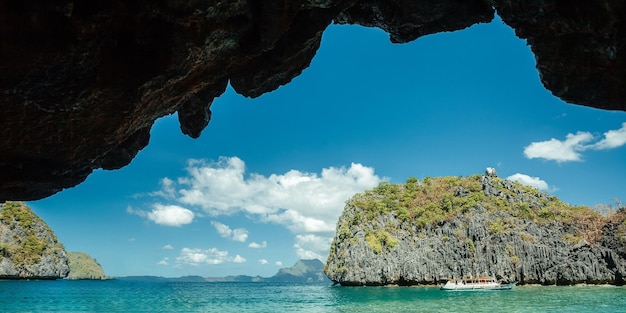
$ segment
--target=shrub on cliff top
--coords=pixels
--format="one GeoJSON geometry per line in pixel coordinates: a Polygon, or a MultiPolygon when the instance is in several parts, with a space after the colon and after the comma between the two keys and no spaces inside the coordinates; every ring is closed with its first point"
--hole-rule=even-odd
{"type": "Polygon", "coordinates": [[[414,177],[407,179],[406,184],[392,184],[385,182],[381,183],[375,188],[356,195],[347,201],[347,205],[358,209],[367,221],[383,214],[394,213],[401,221],[413,221],[420,226],[424,226],[453,218],[462,212],[466,212],[483,199],[480,182],[480,176],[476,175],[469,177],[452,177],[432,178],[428,177],[421,183],[414,177]],[[460,188],[467,192],[467,196],[460,197],[456,195],[460,188]]]}
{"type": "MultiPolygon", "coordinates": [[[[535,188],[499,178],[485,178],[479,174],[467,177],[441,177],[437,178],[427,177],[420,183],[418,179],[413,177],[408,178],[405,184],[393,184],[383,182],[373,189],[357,194],[347,201],[347,207],[351,207],[353,216],[352,225],[364,224],[382,215],[393,214],[401,223],[406,222],[422,227],[452,220],[462,213],[471,214],[471,209],[479,205],[489,210],[504,211],[514,217],[525,219],[543,225],[558,222],[573,226],[575,230],[575,235],[591,243],[601,239],[602,228],[608,221],[600,213],[586,206],[572,206],[561,201],[556,197],[541,192],[535,188]],[[499,195],[487,196],[483,185],[485,180],[499,191],[499,195]]],[[[495,222],[490,224],[490,232],[504,233],[506,225],[495,222]]],[[[369,239],[374,242],[375,237],[369,239]]],[[[345,235],[349,235],[345,229],[345,235]]]]}

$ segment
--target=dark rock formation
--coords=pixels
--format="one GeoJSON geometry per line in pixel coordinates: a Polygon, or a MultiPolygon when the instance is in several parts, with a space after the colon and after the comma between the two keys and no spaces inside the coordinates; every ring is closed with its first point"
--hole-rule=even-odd
{"type": "Polygon", "coordinates": [[[69,273],[68,260],[64,247],[58,241],[54,233],[43,221],[21,202],[7,202],[0,205],[0,279],[56,279],[65,277],[69,273]]]}
{"type": "Polygon", "coordinates": [[[555,0],[551,1],[495,0],[495,7],[505,23],[515,29],[517,36],[526,39],[536,57],[538,71],[543,85],[556,96],[567,102],[614,110],[626,110],[626,90],[623,86],[626,75],[626,52],[624,48],[624,39],[620,39],[626,26],[626,3],[622,1],[584,1],[580,0],[568,1],[555,0]]]}
{"type": "Polygon", "coordinates": [[[102,280],[111,279],[104,272],[101,266],[97,261],[87,254],[83,252],[67,252],[69,263],[69,273],[66,278],[70,280],[102,280]]]}
{"type": "Polygon", "coordinates": [[[518,281],[522,284],[548,284],[567,285],[581,283],[623,285],[626,271],[626,208],[607,218],[587,207],[572,207],[551,196],[506,180],[485,176],[474,176],[467,178],[426,179],[420,186],[414,181],[403,186],[384,185],[372,191],[357,195],[347,204],[337,226],[337,232],[324,271],[332,281],[343,285],[436,284],[447,278],[490,275],[496,275],[506,281],[518,281]]]}
{"type": "Polygon", "coordinates": [[[80,183],[96,168],[115,169],[125,166],[148,143],[150,127],[158,117],[178,112],[182,132],[197,138],[211,117],[210,107],[214,99],[224,92],[228,82],[240,95],[255,97],[288,83],[309,65],[319,46],[322,32],[332,21],[380,27],[389,33],[392,42],[407,42],[427,34],[457,30],[492,19],[495,11],[531,45],[543,84],[557,96],[569,102],[606,109],[626,110],[626,70],[625,39],[626,4],[619,0],[575,1],[473,0],[469,1],[449,0],[414,1],[405,0],[361,1],[346,0],[248,1],[145,1],[101,0],[85,1],[63,0],[5,0],[0,5],[0,126],[0,199],[39,199],[80,183]]]}

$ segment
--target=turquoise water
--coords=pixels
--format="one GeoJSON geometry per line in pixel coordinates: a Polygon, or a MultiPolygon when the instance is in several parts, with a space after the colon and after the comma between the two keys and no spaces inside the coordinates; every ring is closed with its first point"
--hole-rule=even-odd
{"type": "Polygon", "coordinates": [[[334,287],[327,285],[315,285],[260,283],[194,283],[148,282],[115,280],[107,281],[0,281],[0,311],[5,312],[239,312],[379,312],[489,312],[626,312],[626,287],[598,286],[556,287],[522,286],[510,291],[446,292],[430,287],[334,287]]]}

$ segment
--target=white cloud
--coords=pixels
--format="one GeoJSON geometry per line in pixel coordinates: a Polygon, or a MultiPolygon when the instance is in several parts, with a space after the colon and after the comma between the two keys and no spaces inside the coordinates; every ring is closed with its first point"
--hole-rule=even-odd
{"type": "Polygon", "coordinates": [[[275,265],[281,267],[279,266],[283,266],[283,263],[281,261],[277,261],[276,260],[275,265]]]}
{"type": "Polygon", "coordinates": [[[222,223],[214,221],[211,221],[211,223],[215,228],[218,233],[221,237],[226,238],[230,237],[232,231],[229,226],[226,225],[222,223]]]}
{"type": "Polygon", "coordinates": [[[533,187],[539,190],[544,191],[548,191],[549,187],[546,181],[543,180],[538,177],[532,177],[528,175],[519,173],[516,173],[506,178],[507,180],[516,181],[522,184],[533,187]]]}
{"type": "Polygon", "coordinates": [[[235,263],[245,263],[247,260],[239,255],[236,255],[233,259],[232,261],[235,263]]]}
{"type": "Polygon", "coordinates": [[[188,209],[175,205],[162,205],[157,203],[153,205],[153,210],[147,213],[147,218],[157,224],[168,226],[180,226],[191,223],[194,218],[194,213],[188,209]]]}
{"type": "Polygon", "coordinates": [[[245,242],[248,236],[248,231],[242,228],[238,228],[233,230],[227,225],[216,221],[211,221],[212,226],[213,225],[220,236],[234,241],[245,242]]]}
{"type": "Polygon", "coordinates": [[[284,225],[294,233],[303,232],[334,232],[336,220],[334,222],[317,219],[313,217],[308,217],[297,211],[293,210],[282,210],[273,214],[262,215],[261,220],[268,222],[271,222],[284,225]]]}
{"type": "MultiPolygon", "coordinates": [[[[290,170],[283,174],[273,174],[266,176],[253,173],[247,173],[244,161],[236,157],[221,157],[218,162],[208,162],[201,160],[188,160],[187,175],[176,180],[163,179],[161,182],[162,190],[152,194],[166,197],[183,205],[200,208],[209,216],[229,215],[242,213],[248,218],[284,226],[297,235],[294,247],[298,255],[309,258],[322,258],[328,251],[337,221],[345,205],[345,201],[355,194],[376,186],[383,180],[374,173],[374,169],[354,162],[348,167],[333,167],[323,168],[320,173],[313,173],[290,170]],[[323,243],[319,245],[306,238],[314,238],[323,243]]],[[[248,239],[248,231],[242,228],[232,230],[228,225],[213,221],[212,224],[222,237],[244,242],[248,239]]],[[[249,244],[249,248],[265,248],[267,242],[249,244]]],[[[192,255],[181,255],[180,261],[193,260],[192,255]]],[[[211,260],[220,260],[215,257],[211,260]]]]}
{"type": "Polygon", "coordinates": [[[242,228],[233,229],[232,240],[240,242],[245,242],[247,239],[248,235],[248,231],[242,228]]]}
{"type": "Polygon", "coordinates": [[[248,247],[257,249],[261,248],[265,248],[267,247],[267,243],[266,241],[262,241],[262,243],[251,242],[248,246],[248,247]]]}
{"type": "Polygon", "coordinates": [[[162,197],[166,199],[172,199],[176,197],[176,195],[175,182],[168,178],[166,177],[160,180],[161,189],[160,190],[156,192],[150,193],[151,196],[158,196],[162,197]]]}
{"type": "Polygon", "coordinates": [[[296,242],[294,245],[297,254],[300,259],[317,259],[324,260],[327,258],[330,245],[332,241],[332,237],[327,237],[310,234],[304,235],[296,235],[296,242]]]}
{"type": "Polygon", "coordinates": [[[166,244],[166,245],[162,247],[162,249],[167,250],[173,250],[174,248],[172,245],[168,244],[166,244]]]}
{"type": "Polygon", "coordinates": [[[126,208],[127,213],[137,215],[148,219],[154,222],[154,223],[166,226],[180,226],[191,223],[196,215],[191,210],[175,205],[163,205],[159,203],[154,203],[152,211],[147,212],[142,210],[136,210],[129,206],[126,208]]]}
{"type": "Polygon", "coordinates": [[[567,134],[566,138],[563,142],[554,138],[547,141],[533,142],[524,148],[524,154],[528,159],[539,158],[555,161],[559,163],[563,162],[578,161],[582,161],[582,152],[588,150],[605,150],[617,148],[626,145],[626,123],[625,121],[620,129],[606,131],[600,140],[594,143],[592,142],[598,140],[591,133],[578,131],[576,134],[567,134]]]}
{"type": "Polygon", "coordinates": [[[126,211],[128,214],[132,214],[144,217],[146,216],[146,212],[140,210],[136,210],[134,209],[129,205],[128,207],[127,205],[126,211]]]}
{"type": "Polygon", "coordinates": [[[238,255],[231,257],[227,251],[223,251],[216,248],[205,249],[193,248],[182,248],[180,255],[176,259],[177,263],[182,264],[194,265],[195,266],[203,264],[210,264],[212,265],[221,264],[225,262],[229,262],[242,263],[247,260],[238,255]]]}
{"type": "MultiPolygon", "coordinates": [[[[177,200],[183,204],[201,207],[207,213],[214,216],[232,214],[239,212],[255,215],[264,221],[284,225],[295,232],[333,232],[338,218],[347,200],[356,193],[376,186],[381,180],[374,172],[373,168],[354,163],[348,168],[339,168],[331,167],[322,169],[321,174],[301,172],[296,170],[291,170],[283,174],[274,174],[267,176],[252,173],[246,176],[245,162],[236,157],[221,157],[218,162],[210,163],[198,160],[190,160],[186,169],[189,176],[177,179],[177,200]]],[[[163,193],[168,194],[170,190],[163,190],[163,193]]]]}
{"type": "Polygon", "coordinates": [[[558,162],[578,161],[582,160],[580,152],[586,149],[584,144],[594,139],[593,138],[592,134],[587,132],[578,132],[575,134],[568,134],[565,141],[560,141],[553,138],[547,141],[538,142],[534,142],[524,148],[524,153],[526,157],[530,159],[537,158],[541,158],[558,162]]]}
{"type": "Polygon", "coordinates": [[[617,148],[626,145],[626,122],[623,122],[621,128],[616,130],[610,130],[604,133],[602,140],[591,146],[592,149],[601,150],[617,148]]]}
{"type": "Polygon", "coordinates": [[[168,265],[169,263],[169,261],[168,263],[169,259],[168,257],[164,257],[162,260],[157,263],[157,265],[168,265]]]}
{"type": "Polygon", "coordinates": [[[268,260],[264,259],[259,259],[258,262],[263,265],[268,264],[268,260]]]}

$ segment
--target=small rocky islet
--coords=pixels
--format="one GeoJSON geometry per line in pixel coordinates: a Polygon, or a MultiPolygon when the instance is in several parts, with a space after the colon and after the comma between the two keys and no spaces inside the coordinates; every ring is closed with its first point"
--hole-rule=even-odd
{"type": "Polygon", "coordinates": [[[8,201],[0,204],[0,279],[22,280],[33,279],[51,280],[64,278],[76,280],[89,279],[108,279],[97,260],[82,252],[67,252],[64,247],[59,241],[51,228],[29,208],[22,202],[8,201]]]}
{"type": "Polygon", "coordinates": [[[71,280],[104,280],[111,278],[105,274],[101,266],[96,259],[93,258],[86,253],[82,252],[67,252],[68,258],[68,264],[70,268],[70,272],[68,274],[65,278],[71,280]]]}
{"type": "Polygon", "coordinates": [[[437,284],[448,278],[494,275],[505,281],[517,281],[521,284],[564,285],[583,284],[604,284],[623,285],[626,272],[626,208],[618,206],[607,215],[585,206],[574,206],[564,203],[556,197],[519,183],[499,178],[494,171],[488,171],[484,176],[424,178],[421,182],[411,177],[403,184],[381,183],[378,187],[355,195],[348,201],[338,222],[337,229],[324,270],[325,274],[335,283],[347,286],[376,285],[430,285],[437,284]]]}

